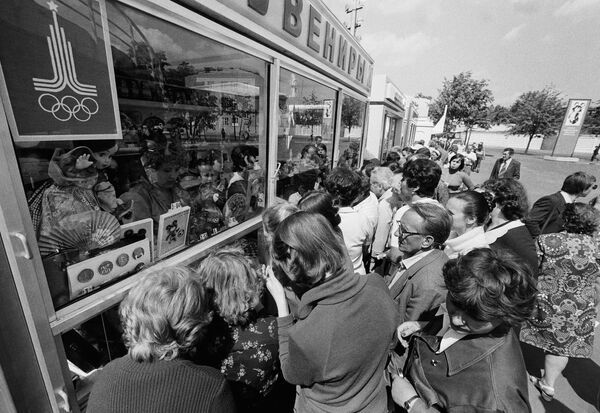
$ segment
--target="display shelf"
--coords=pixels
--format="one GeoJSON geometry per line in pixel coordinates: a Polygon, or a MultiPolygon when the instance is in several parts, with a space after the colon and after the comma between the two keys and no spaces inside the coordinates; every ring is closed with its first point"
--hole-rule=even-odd
{"type": "Polygon", "coordinates": [[[119,303],[131,288],[143,276],[152,271],[175,265],[186,265],[207,254],[210,250],[227,244],[259,228],[262,222],[261,215],[250,219],[234,227],[222,232],[203,242],[187,249],[175,255],[156,263],[134,275],[91,295],[73,303],[62,309],[56,311],[56,319],[50,321],[50,327],[53,334],[57,335],[74,328],[78,325],[94,316],[119,303]]]}

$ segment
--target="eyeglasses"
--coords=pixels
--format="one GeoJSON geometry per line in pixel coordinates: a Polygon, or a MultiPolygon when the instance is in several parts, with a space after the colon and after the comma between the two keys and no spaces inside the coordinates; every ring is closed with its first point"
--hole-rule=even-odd
{"type": "Polygon", "coordinates": [[[412,232],[403,230],[401,226],[399,224],[398,229],[398,238],[401,240],[403,240],[410,236],[415,235],[427,236],[429,234],[425,234],[418,232],[412,232]]]}

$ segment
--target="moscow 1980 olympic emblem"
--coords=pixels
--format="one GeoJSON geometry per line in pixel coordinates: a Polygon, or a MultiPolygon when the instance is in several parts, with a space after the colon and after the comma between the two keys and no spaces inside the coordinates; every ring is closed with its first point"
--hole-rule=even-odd
{"type": "Polygon", "coordinates": [[[59,26],[57,19],[57,11],[58,7],[54,1],[48,1],[48,6],[52,13],[54,23],[50,27],[50,34],[47,38],[48,48],[54,76],[50,79],[33,78],[34,90],[44,93],[39,96],[38,103],[41,109],[53,115],[55,119],[64,122],[74,119],[81,122],[86,122],[99,111],[98,102],[92,97],[97,97],[97,89],[95,85],[83,84],[78,80],[76,71],[71,42],[66,39],[64,28],[59,26]],[[67,87],[77,96],[67,95],[59,99],[55,94],[61,92],[67,87]]]}

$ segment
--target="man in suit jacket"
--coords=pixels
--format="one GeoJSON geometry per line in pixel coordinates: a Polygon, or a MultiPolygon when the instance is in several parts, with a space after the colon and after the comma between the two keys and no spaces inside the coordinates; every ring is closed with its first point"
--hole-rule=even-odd
{"type": "Polygon", "coordinates": [[[514,155],[514,150],[511,148],[505,148],[502,154],[502,158],[497,159],[492,170],[491,174],[489,179],[510,178],[518,180],[520,177],[520,163],[511,157],[514,155]]]}
{"type": "Polygon", "coordinates": [[[562,213],[564,212],[566,204],[573,203],[578,197],[586,197],[592,190],[597,188],[595,176],[579,171],[568,176],[564,181],[561,190],[553,194],[542,197],[535,202],[528,216],[525,220],[525,224],[532,236],[536,237],[541,234],[557,233],[563,230],[563,224],[562,213]]]}
{"type": "Polygon", "coordinates": [[[439,248],[448,238],[451,228],[451,218],[447,211],[438,205],[430,203],[416,203],[402,215],[398,231],[394,234],[399,240],[399,248],[403,255],[400,267],[396,272],[386,277],[392,297],[397,304],[400,316],[400,322],[416,320],[430,320],[434,317],[436,309],[440,304],[445,302],[446,292],[442,273],[442,269],[448,258],[439,248]]]}

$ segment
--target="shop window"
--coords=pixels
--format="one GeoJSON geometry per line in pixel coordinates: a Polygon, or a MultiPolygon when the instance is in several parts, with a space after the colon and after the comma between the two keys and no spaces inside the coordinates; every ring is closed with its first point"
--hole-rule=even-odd
{"type": "Polygon", "coordinates": [[[296,203],[304,193],[314,188],[331,167],[331,154],[333,147],[336,99],[336,91],[332,89],[288,70],[282,69],[280,73],[279,94],[277,168],[278,166],[277,196],[296,203]]]}
{"type": "Polygon", "coordinates": [[[394,139],[395,141],[397,119],[393,118],[386,114],[385,116],[384,131],[383,136],[382,151],[380,155],[380,159],[385,159],[390,150],[394,145],[394,139]]]}
{"type": "MultiPolygon", "coordinates": [[[[111,361],[127,354],[127,349],[123,340],[123,331],[118,304],[61,335],[70,373],[80,410],[85,411],[90,392],[100,370],[111,361]]],[[[264,258],[260,256],[265,253],[265,245],[261,242],[262,236],[262,230],[254,230],[248,234],[227,244],[223,248],[234,249],[243,252],[245,256],[250,258],[256,267],[260,266],[264,258]]],[[[265,314],[277,315],[276,305],[270,295],[265,293],[261,298],[260,307],[265,314]]],[[[202,255],[185,265],[191,268],[197,268],[206,255],[202,255]]],[[[209,359],[203,359],[204,355],[200,357],[204,364],[209,364],[215,360],[209,359]]]]}
{"type": "MultiPolygon", "coordinates": [[[[14,143],[53,303],[59,308],[149,266],[167,256],[198,243],[261,213],[265,202],[267,62],[116,2],[107,2],[107,13],[116,88],[123,135],[118,141],[55,141],[50,135],[47,140],[14,143]]],[[[79,17],[95,13],[85,2],[73,4],[59,4],[59,8],[71,8],[74,13],[61,13],[59,23],[67,26],[66,36],[72,36],[79,24],[81,34],[90,30],[79,17]]]]}
{"type": "Polygon", "coordinates": [[[361,150],[361,145],[364,128],[366,105],[367,103],[344,94],[342,105],[340,136],[338,165],[345,165],[352,168],[360,168],[359,161],[361,150]]]}

